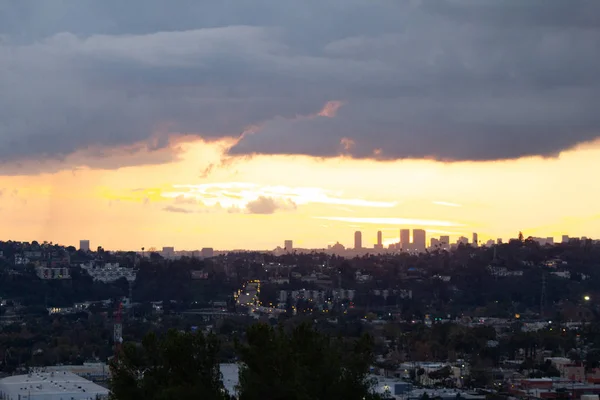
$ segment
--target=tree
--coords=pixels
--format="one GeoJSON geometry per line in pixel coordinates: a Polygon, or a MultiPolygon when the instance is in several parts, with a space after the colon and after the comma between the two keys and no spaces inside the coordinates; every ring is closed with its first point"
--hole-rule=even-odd
{"type": "Polygon", "coordinates": [[[145,399],[152,400],[191,399],[226,400],[231,399],[224,387],[218,361],[219,343],[214,335],[205,336],[201,333],[193,333],[170,330],[166,335],[159,337],[153,333],[146,334],[141,346],[131,343],[125,344],[118,360],[111,363],[111,395],[113,400],[122,400],[145,399]]]}
{"type": "Polygon", "coordinates": [[[256,400],[268,398],[275,400],[375,399],[380,398],[371,392],[371,385],[367,378],[368,369],[373,359],[371,337],[365,336],[358,340],[347,343],[340,339],[334,339],[318,332],[308,324],[302,324],[287,333],[282,326],[274,327],[263,324],[251,326],[247,333],[247,343],[237,345],[243,366],[240,370],[239,393],[239,400],[256,400]]]}
{"type": "Polygon", "coordinates": [[[585,360],[585,366],[588,371],[592,369],[597,368],[600,366],[600,349],[591,349],[591,350],[587,352],[585,360]]]}
{"type": "Polygon", "coordinates": [[[449,378],[452,374],[452,369],[448,366],[443,367],[443,368],[433,371],[428,374],[429,378],[433,379],[434,380],[443,380],[449,378]]]}

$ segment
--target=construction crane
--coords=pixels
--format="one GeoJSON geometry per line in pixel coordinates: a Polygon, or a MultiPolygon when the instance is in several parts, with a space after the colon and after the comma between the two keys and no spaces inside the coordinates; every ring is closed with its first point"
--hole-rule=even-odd
{"type": "Polygon", "coordinates": [[[114,358],[118,363],[118,359],[121,349],[123,340],[122,337],[122,315],[123,303],[119,301],[115,317],[114,330],[114,337],[113,335],[115,351],[114,358]]]}

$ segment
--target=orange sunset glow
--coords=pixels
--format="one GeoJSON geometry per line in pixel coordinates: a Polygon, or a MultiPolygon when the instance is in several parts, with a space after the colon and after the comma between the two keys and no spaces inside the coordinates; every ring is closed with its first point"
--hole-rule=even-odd
{"type": "Polygon", "coordinates": [[[446,163],[414,160],[386,162],[339,157],[325,160],[303,156],[255,156],[222,160],[224,144],[199,142],[182,143],[179,159],[165,164],[134,166],[110,170],[82,167],[26,176],[2,176],[2,199],[0,236],[23,240],[35,239],[74,244],[82,237],[112,249],[137,249],[143,247],[170,245],[192,250],[199,247],[263,249],[273,248],[290,237],[301,247],[322,248],[337,241],[350,245],[353,231],[360,227],[366,240],[374,243],[376,231],[383,230],[385,243],[395,243],[400,227],[422,227],[433,234],[445,234],[456,237],[478,231],[483,239],[514,237],[519,229],[529,235],[558,237],[563,234],[600,236],[600,181],[592,179],[584,171],[600,159],[600,145],[592,144],[564,152],[554,158],[525,158],[511,161],[446,163]]]}

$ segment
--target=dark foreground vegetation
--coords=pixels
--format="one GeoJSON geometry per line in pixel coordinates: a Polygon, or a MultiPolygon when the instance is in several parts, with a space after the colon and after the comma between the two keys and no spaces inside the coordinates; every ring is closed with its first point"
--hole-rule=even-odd
{"type": "MultiPolygon", "coordinates": [[[[373,360],[372,339],[366,335],[357,340],[347,340],[331,337],[318,332],[308,324],[302,324],[290,330],[257,323],[249,328],[244,341],[235,343],[241,366],[237,399],[242,400],[255,400],[270,399],[274,400],[377,399],[377,395],[371,393],[367,373],[373,360]]],[[[219,343],[215,335],[171,330],[164,335],[148,334],[140,344],[130,343],[125,344],[118,360],[113,360],[111,366],[112,378],[111,383],[113,400],[152,400],[191,399],[223,400],[233,398],[225,389],[219,367],[219,343]]]]}

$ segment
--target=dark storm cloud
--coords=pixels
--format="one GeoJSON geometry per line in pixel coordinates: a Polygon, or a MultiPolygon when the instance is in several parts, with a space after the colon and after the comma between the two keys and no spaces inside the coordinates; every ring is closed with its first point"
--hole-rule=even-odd
{"type": "MultiPolygon", "coordinates": [[[[256,133],[244,135],[230,154],[305,154],[319,156],[347,155],[388,159],[423,157],[447,160],[494,160],[530,155],[553,155],[576,144],[600,136],[600,30],[600,2],[544,0],[519,1],[465,0],[396,1],[340,0],[288,2],[261,0],[250,2],[181,0],[175,8],[171,2],[152,0],[115,1],[67,0],[59,3],[26,0],[0,2],[0,174],[7,164],[33,159],[65,159],[78,150],[97,147],[147,146],[157,151],[156,163],[171,159],[158,149],[169,148],[169,134],[191,133],[207,139],[235,136],[253,126],[256,133]],[[335,115],[317,116],[328,100],[344,102],[335,115]]],[[[115,159],[94,162],[114,166],[115,159]]]]}

